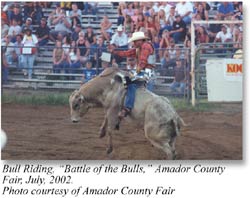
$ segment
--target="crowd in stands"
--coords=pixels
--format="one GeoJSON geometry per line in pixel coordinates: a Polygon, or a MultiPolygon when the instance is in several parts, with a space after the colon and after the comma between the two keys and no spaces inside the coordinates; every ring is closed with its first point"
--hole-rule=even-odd
{"type": "MultiPolygon", "coordinates": [[[[32,34],[37,39],[32,39],[34,46],[42,47],[47,45],[49,42],[53,42],[55,46],[53,53],[53,71],[56,73],[63,71],[67,73],[77,73],[82,66],[89,68],[94,67],[101,67],[100,58],[103,52],[107,51],[107,46],[111,44],[115,45],[118,49],[124,49],[132,47],[127,42],[132,33],[136,31],[143,31],[153,44],[157,52],[157,60],[161,63],[158,69],[164,69],[176,66],[176,60],[182,60],[182,64],[188,64],[189,56],[188,50],[181,49],[190,49],[191,43],[190,26],[191,20],[243,20],[243,15],[242,2],[184,2],[125,2],[113,3],[117,8],[117,22],[115,23],[110,20],[108,14],[99,19],[98,12],[98,2],[20,2],[16,3],[6,2],[2,2],[1,8],[2,46],[6,46],[5,55],[8,65],[15,61],[21,66],[20,60],[21,54],[17,49],[8,47],[14,46],[19,47],[26,42],[24,40],[27,30],[31,30],[32,34]],[[90,24],[86,29],[82,26],[84,16],[88,17],[88,15],[93,15],[95,20],[100,20],[99,29],[94,29],[90,24]],[[46,17],[43,12],[44,8],[53,8],[54,10],[46,17]],[[118,27],[114,30],[113,25],[118,27]]],[[[229,42],[235,42],[234,49],[242,49],[243,29],[242,24],[238,23],[230,25],[222,24],[203,24],[195,26],[195,44],[208,43],[218,42],[222,43],[229,42]]],[[[125,59],[115,56],[113,61],[119,64],[125,59]]],[[[127,59],[127,66],[131,62],[127,59]]]]}

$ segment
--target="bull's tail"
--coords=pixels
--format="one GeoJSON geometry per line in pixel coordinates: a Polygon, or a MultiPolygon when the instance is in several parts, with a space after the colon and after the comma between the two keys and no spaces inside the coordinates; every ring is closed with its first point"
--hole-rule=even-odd
{"type": "Polygon", "coordinates": [[[186,124],[183,119],[179,116],[178,118],[179,124],[180,122],[182,126],[186,127],[190,126],[190,124],[186,124]]]}
{"type": "Polygon", "coordinates": [[[173,119],[174,126],[175,130],[176,136],[180,136],[180,123],[177,119],[173,119]]]}

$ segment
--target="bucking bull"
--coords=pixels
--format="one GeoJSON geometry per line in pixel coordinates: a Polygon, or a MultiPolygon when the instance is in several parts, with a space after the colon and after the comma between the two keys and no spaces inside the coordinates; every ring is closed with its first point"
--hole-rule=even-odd
{"type": "MultiPolygon", "coordinates": [[[[105,117],[100,129],[100,138],[104,137],[108,132],[108,144],[109,142],[107,153],[111,153],[113,149],[112,138],[112,130],[119,130],[120,119],[119,121],[118,115],[124,101],[124,97],[126,90],[122,80],[118,74],[122,72],[117,68],[112,67],[106,69],[98,76],[81,86],[79,90],[75,90],[72,94],[69,99],[71,114],[71,120],[75,123],[79,121],[81,117],[85,115],[90,108],[100,106],[104,108],[105,112],[105,117]]],[[[137,89],[136,94],[135,104],[129,117],[144,129],[146,138],[156,147],[162,149],[167,155],[169,159],[175,159],[176,155],[175,144],[176,138],[180,133],[180,125],[186,125],[174,109],[169,101],[166,97],[156,95],[142,87],[137,89]]]]}

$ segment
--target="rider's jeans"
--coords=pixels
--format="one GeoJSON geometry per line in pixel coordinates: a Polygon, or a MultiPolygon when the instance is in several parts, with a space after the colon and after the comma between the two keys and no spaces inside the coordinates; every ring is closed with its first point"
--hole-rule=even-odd
{"type": "Polygon", "coordinates": [[[127,92],[125,100],[125,107],[131,109],[134,107],[135,97],[137,86],[135,83],[130,83],[132,84],[129,84],[127,88],[127,92]]]}

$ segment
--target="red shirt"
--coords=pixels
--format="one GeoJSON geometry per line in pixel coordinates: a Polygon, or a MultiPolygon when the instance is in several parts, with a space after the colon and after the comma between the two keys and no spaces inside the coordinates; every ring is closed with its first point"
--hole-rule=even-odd
{"type": "Polygon", "coordinates": [[[150,68],[150,69],[155,67],[154,65],[148,64],[148,57],[154,53],[154,49],[151,43],[147,42],[144,42],[141,46],[141,47],[136,49],[136,48],[131,49],[126,51],[116,51],[113,53],[119,56],[126,57],[131,57],[136,58],[137,62],[137,66],[141,69],[150,68]]]}

